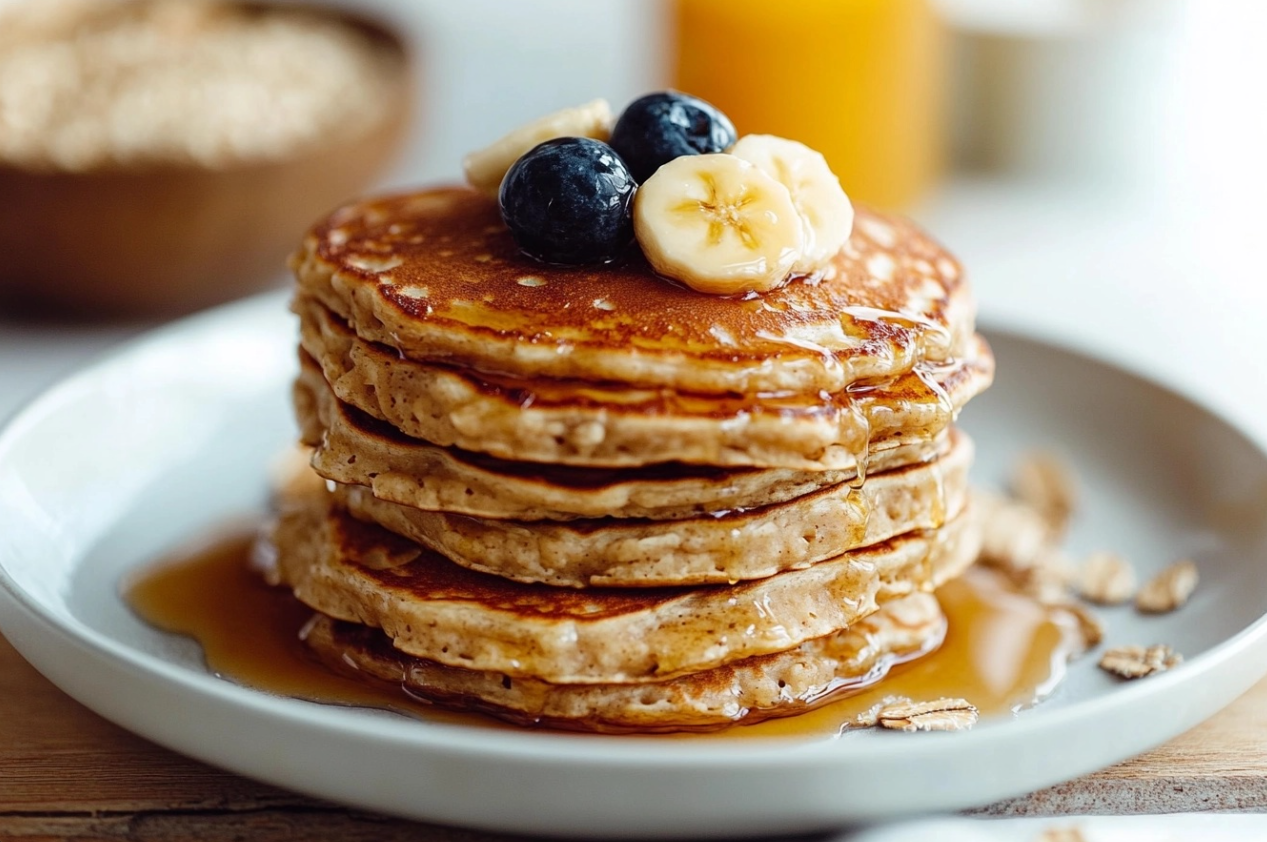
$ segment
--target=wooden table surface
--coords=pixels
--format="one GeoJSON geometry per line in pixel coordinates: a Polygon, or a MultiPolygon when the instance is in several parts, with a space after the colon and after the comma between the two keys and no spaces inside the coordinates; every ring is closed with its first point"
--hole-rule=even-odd
{"type": "MultiPolygon", "coordinates": [[[[103,720],[57,690],[0,638],[0,839],[219,840],[392,840],[401,839],[483,841],[515,838],[407,822],[348,809],[258,783],[193,761],[151,744],[103,720]]],[[[1157,750],[1108,770],[979,811],[995,815],[1034,815],[1173,812],[1219,810],[1267,810],[1267,680],[1210,721],[1157,750]]]]}

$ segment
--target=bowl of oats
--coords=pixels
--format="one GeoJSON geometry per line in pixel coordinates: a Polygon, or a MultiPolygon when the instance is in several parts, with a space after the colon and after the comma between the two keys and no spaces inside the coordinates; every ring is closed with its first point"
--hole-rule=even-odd
{"type": "Polygon", "coordinates": [[[27,1],[0,11],[0,255],[0,307],[86,316],[165,315],[187,311],[247,294],[282,278],[286,254],[316,207],[330,207],[362,189],[384,169],[405,136],[411,110],[410,57],[402,40],[383,24],[333,8],[192,0],[133,0],[112,3],[27,1]]]}

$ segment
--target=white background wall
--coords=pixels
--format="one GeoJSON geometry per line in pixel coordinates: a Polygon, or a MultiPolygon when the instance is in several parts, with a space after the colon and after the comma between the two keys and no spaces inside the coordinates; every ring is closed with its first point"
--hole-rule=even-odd
{"type": "Polygon", "coordinates": [[[418,45],[419,112],[414,146],[407,151],[391,179],[395,184],[460,179],[462,157],[528,120],[557,109],[604,96],[617,108],[641,93],[660,86],[664,37],[663,8],[657,0],[353,0],[343,5],[375,12],[399,23],[413,35],[418,45]]]}

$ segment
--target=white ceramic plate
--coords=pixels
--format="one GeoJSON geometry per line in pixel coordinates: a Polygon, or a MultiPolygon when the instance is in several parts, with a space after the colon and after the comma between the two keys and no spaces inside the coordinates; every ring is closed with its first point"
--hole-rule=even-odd
{"type": "Polygon", "coordinates": [[[1039,788],[1113,763],[1177,735],[1228,703],[1267,671],[1267,592],[1260,573],[1267,564],[1267,523],[1256,516],[1267,500],[1267,457],[1250,441],[1193,403],[1104,364],[1025,339],[995,335],[999,382],[964,414],[980,448],[979,478],[996,478],[1016,453],[1035,444],[1064,452],[1086,482],[1086,505],[1070,541],[1076,552],[1104,546],[1122,550],[1147,573],[1184,554],[1200,564],[1201,586],[1191,604],[1173,615],[1141,619],[1126,607],[1108,612],[1113,641],[1168,642],[1189,657],[1182,668],[1132,684],[1116,683],[1084,658],[1052,699],[1011,719],[988,721],[966,734],[859,733],[836,739],[790,741],[593,737],[426,723],[380,712],[324,706],[255,692],[207,675],[191,642],[153,631],[132,616],[117,595],[120,576],[193,535],[262,506],[267,462],[294,437],[286,403],[296,335],[281,298],[271,296],[224,308],[159,331],[61,383],[16,417],[0,437],[0,627],[24,656],[65,691],[102,715],[167,747],[238,772],[333,800],[420,819],[507,831],[599,836],[661,835],[732,836],[819,829],[847,822],[972,806],[1039,788]]]}

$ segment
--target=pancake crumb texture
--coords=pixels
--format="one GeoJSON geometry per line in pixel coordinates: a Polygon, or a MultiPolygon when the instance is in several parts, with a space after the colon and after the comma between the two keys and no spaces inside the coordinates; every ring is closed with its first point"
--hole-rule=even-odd
{"type": "Polygon", "coordinates": [[[362,625],[339,622],[320,614],[306,629],[305,642],[333,669],[404,687],[420,698],[455,708],[485,712],[519,724],[609,733],[683,731],[707,731],[811,710],[853,686],[862,688],[882,679],[893,666],[919,657],[938,647],[945,633],[945,619],[934,596],[918,593],[889,602],[845,631],[811,640],[793,649],[652,684],[556,684],[533,678],[509,679],[502,673],[449,667],[427,659],[410,656],[390,647],[385,637],[362,625]]]}
{"type": "Polygon", "coordinates": [[[398,649],[452,666],[500,672],[513,677],[531,676],[555,683],[649,683],[789,648],[843,629],[892,599],[933,588],[962,572],[974,560],[979,547],[971,518],[962,516],[938,530],[915,532],[798,570],[733,586],[568,589],[518,583],[463,568],[382,528],[356,520],[337,507],[330,495],[319,495],[282,516],[275,538],[280,551],[275,576],[304,602],[333,617],[384,629],[398,649]]]}

